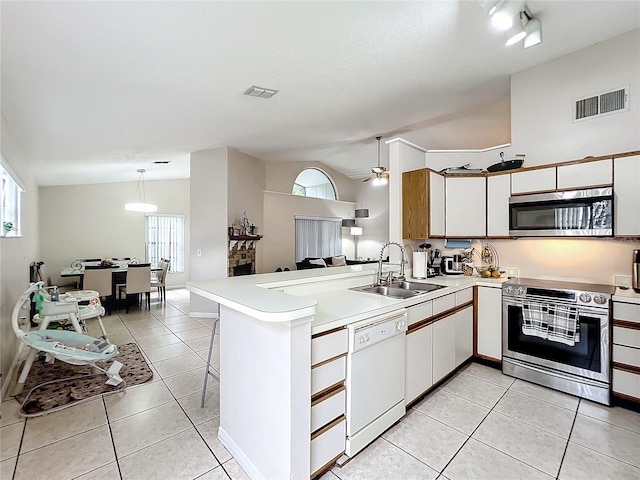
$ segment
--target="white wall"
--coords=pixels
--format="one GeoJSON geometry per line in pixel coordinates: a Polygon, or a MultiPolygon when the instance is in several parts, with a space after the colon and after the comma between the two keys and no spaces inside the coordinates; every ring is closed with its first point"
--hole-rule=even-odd
{"type": "Polygon", "coordinates": [[[22,293],[27,289],[29,280],[29,263],[36,260],[38,252],[38,235],[39,231],[38,216],[38,189],[30,175],[28,163],[20,153],[13,142],[11,134],[2,115],[2,156],[24,183],[25,191],[21,197],[22,237],[0,238],[0,371],[2,375],[0,382],[3,394],[8,384],[8,376],[9,370],[18,350],[19,342],[11,327],[11,314],[16,302],[22,293]]]}
{"type": "MultiPolygon", "coordinates": [[[[259,242],[263,255],[263,267],[265,272],[274,272],[278,267],[282,268],[287,267],[295,271],[295,216],[300,215],[322,217],[332,217],[347,218],[352,215],[355,208],[355,203],[295,196],[276,192],[264,192],[264,238],[259,242]]],[[[348,258],[353,258],[348,252],[344,252],[344,247],[348,245],[350,234],[346,238],[343,234],[343,252],[347,254],[348,258]]],[[[342,229],[345,233],[348,229],[342,229]]]]}
{"type": "MultiPolygon", "coordinates": [[[[144,213],[124,211],[124,203],[138,201],[137,182],[45,187],[40,187],[38,216],[40,228],[40,250],[39,259],[44,261],[53,283],[68,283],[68,279],[61,279],[59,271],[69,266],[75,258],[133,257],[145,261],[145,220],[144,213]]],[[[185,272],[167,274],[167,286],[184,285],[190,274],[188,260],[190,215],[189,208],[189,179],[145,181],[146,200],[158,205],[158,213],[185,215],[185,272]]]]}
{"type": "Polygon", "coordinates": [[[356,193],[357,208],[368,208],[370,217],[357,219],[357,225],[363,228],[363,234],[358,240],[358,256],[364,259],[370,258],[373,259],[379,259],[380,249],[389,239],[389,190],[388,186],[375,186],[370,182],[358,182],[356,193]]]}
{"type": "MultiPolygon", "coordinates": [[[[228,148],[220,148],[212,150],[191,153],[190,162],[191,248],[189,255],[191,270],[190,280],[200,280],[227,277],[228,239],[227,223],[228,219],[228,148]],[[201,257],[196,255],[198,248],[202,253],[201,257]]],[[[190,301],[190,312],[204,315],[217,314],[218,307],[216,303],[192,293],[190,301]]]]}
{"type": "MultiPolygon", "coordinates": [[[[266,185],[266,168],[264,162],[245,154],[229,148],[228,153],[228,217],[227,226],[231,226],[235,222],[240,223],[241,215],[246,211],[249,221],[257,227],[258,234],[262,234],[263,226],[263,191],[266,185]]],[[[255,243],[256,247],[256,273],[263,273],[262,265],[263,259],[261,241],[255,243]]]]}
{"type": "Polygon", "coordinates": [[[513,75],[511,85],[512,125],[512,153],[526,153],[525,165],[536,165],[635,150],[640,147],[640,30],[635,30],[612,39],[513,75]],[[572,123],[572,108],[576,99],[629,85],[630,87],[630,111],[572,123]]]}

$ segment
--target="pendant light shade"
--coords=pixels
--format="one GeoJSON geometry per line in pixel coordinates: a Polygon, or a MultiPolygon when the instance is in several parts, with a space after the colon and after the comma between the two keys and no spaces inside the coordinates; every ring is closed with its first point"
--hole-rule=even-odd
{"type": "Polygon", "coordinates": [[[149,203],[146,203],[145,198],[144,177],[145,169],[138,169],[139,175],[137,187],[139,202],[126,203],[124,209],[128,211],[150,213],[157,211],[157,205],[149,203]]]}

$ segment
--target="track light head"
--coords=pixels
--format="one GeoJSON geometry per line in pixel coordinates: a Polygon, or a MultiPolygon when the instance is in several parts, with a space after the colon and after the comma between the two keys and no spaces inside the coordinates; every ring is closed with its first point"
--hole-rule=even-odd
{"type": "Polygon", "coordinates": [[[531,18],[527,23],[524,28],[526,35],[524,42],[524,48],[528,48],[540,44],[542,41],[542,34],[541,23],[539,19],[535,18],[531,18]]]}

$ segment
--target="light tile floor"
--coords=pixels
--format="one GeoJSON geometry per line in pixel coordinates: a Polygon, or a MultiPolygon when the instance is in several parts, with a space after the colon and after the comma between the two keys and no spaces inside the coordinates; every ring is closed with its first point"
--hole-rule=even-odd
{"type": "MultiPolygon", "coordinates": [[[[155,373],[152,382],[128,388],[125,393],[107,396],[51,414],[26,420],[18,415],[19,403],[11,398],[2,402],[0,426],[0,480],[13,479],[144,479],[165,480],[182,479],[247,479],[241,468],[216,437],[219,423],[218,384],[210,380],[205,409],[200,409],[200,398],[212,323],[211,319],[190,318],[187,290],[167,290],[167,305],[155,301],[150,309],[110,315],[103,320],[112,342],[119,344],[137,341],[155,373]]],[[[549,478],[572,479],[640,479],[640,414],[628,410],[606,407],[505,376],[497,370],[477,364],[473,363],[411,408],[405,417],[343,467],[334,467],[321,480],[382,479],[526,479],[549,478]]],[[[97,325],[90,324],[90,334],[98,335],[97,325]]]]}

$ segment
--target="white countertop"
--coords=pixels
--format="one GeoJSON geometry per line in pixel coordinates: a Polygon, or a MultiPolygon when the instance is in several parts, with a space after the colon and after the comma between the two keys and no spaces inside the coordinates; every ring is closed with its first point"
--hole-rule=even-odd
{"type": "Polygon", "coordinates": [[[476,285],[499,288],[506,278],[490,279],[477,276],[442,276],[420,280],[407,277],[409,281],[442,285],[446,288],[404,299],[397,299],[375,294],[350,290],[351,286],[372,284],[378,265],[366,264],[340,267],[283,272],[188,282],[187,287],[190,291],[266,322],[287,322],[315,315],[312,325],[312,333],[319,333],[376,315],[417,304],[476,285]],[[283,293],[301,287],[297,293],[283,293]]]}
{"type": "Polygon", "coordinates": [[[612,298],[613,301],[616,301],[630,303],[640,304],[640,293],[637,293],[631,288],[624,289],[620,287],[617,287],[612,298]]]}

